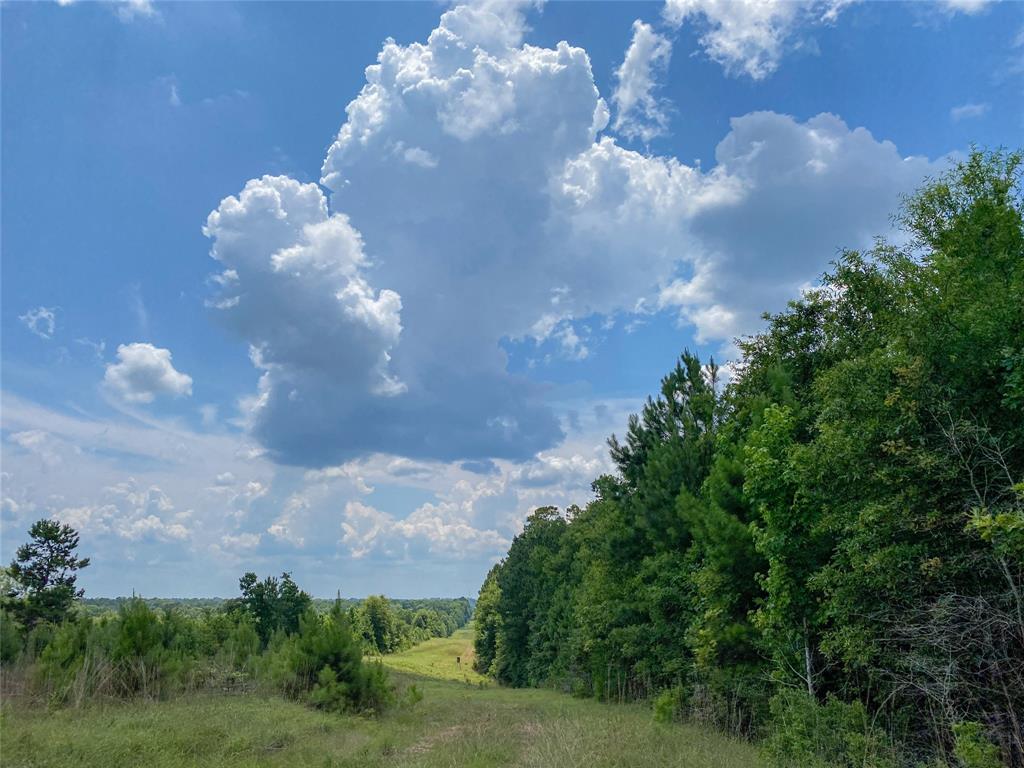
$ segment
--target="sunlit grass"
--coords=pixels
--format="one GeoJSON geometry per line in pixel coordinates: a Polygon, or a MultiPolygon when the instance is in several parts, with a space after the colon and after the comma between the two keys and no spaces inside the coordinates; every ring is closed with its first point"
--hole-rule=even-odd
{"type": "Polygon", "coordinates": [[[473,669],[474,656],[472,626],[455,631],[449,638],[436,638],[420,644],[404,652],[382,657],[383,663],[392,670],[437,679],[460,681],[474,685],[485,684],[488,680],[473,669]]]}

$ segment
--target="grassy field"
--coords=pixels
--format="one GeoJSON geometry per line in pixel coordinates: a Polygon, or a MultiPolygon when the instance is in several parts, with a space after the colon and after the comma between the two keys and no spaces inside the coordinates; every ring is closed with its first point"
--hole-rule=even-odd
{"type": "Polygon", "coordinates": [[[493,766],[520,766],[524,768],[661,768],[753,768],[760,765],[753,746],[692,727],[657,725],[645,707],[601,705],[549,691],[504,689],[485,682],[471,670],[471,635],[464,629],[451,638],[433,641],[385,659],[401,689],[414,683],[425,697],[413,707],[398,708],[379,720],[329,715],[275,697],[202,695],[155,703],[134,703],[51,712],[4,702],[0,727],[0,760],[5,768],[36,766],[134,766],[152,768],[176,766],[319,766],[451,768],[489,768],[493,766]]]}

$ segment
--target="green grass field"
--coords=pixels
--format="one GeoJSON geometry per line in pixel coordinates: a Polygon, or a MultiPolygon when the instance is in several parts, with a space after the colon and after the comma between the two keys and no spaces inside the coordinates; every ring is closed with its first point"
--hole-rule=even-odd
{"type": "Polygon", "coordinates": [[[0,727],[0,763],[6,768],[37,766],[135,766],[153,768],[176,766],[350,766],[354,767],[489,768],[493,766],[521,766],[525,768],[650,768],[666,766],[685,768],[753,768],[760,765],[755,747],[693,727],[655,724],[647,707],[606,705],[544,690],[511,690],[484,683],[471,669],[471,632],[463,629],[450,638],[433,641],[384,659],[400,689],[415,684],[425,697],[412,707],[398,708],[378,720],[325,714],[279,698],[253,695],[199,695],[163,702],[131,703],[54,711],[4,702],[0,727]]]}

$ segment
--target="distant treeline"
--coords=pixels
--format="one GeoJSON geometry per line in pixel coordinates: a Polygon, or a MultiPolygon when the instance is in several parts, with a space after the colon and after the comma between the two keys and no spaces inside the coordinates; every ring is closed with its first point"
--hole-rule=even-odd
{"type": "MultiPolygon", "coordinates": [[[[389,653],[399,651],[433,637],[448,637],[456,630],[466,625],[472,615],[475,599],[463,598],[438,598],[394,599],[382,595],[365,598],[339,598],[341,605],[351,616],[354,627],[363,639],[366,653],[389,653]]],[[[189,617],[200,617],[207,613],[230,612],[238,608],[238,598],[132,598],[128,597],[106,598],[83,598],[77,602],[77,612],[95,618],[116,613],[133,599],[140,599],[155,612],[170,610],[189,617]]],[[[310,604],[319,614],[329,614],[337,601],[320,598],[310,598],[310,604]]]]}
{"type": "Polygon", "coordinates": [[[725,387],[718,367],[687,352],[639,414],[631,417],[625,439],[608,441],[617,472],[594,480],[595,500],[583,507],[537,509],[481,588],[475,618],[477,664],[509,686],[554,686],[607,700],[653,698],[657,717],[694,719],[762,739],[776,766],[958,766],[966,768],[1024,767],[1024,227],[1019,154],[973,152],[967,160],[908,199],[897,219],[905,236],[898,247],[880,241],[872,251],[843,253],[823,280],[778,314],[766,316],[766,331],[738,341],[742,356],[725,387]]]}
{"type": "Polygon", "coordinates": [[[77,558],[78,534],[68,526],[42,519],[30,530],[30,539],[3,575],[5,584],[0,621],[0,662],[4,663],[3,692],[44,698],[50,705],[81,704],[105,698],[160,697],[196,690],[271,690],[328,710],[378,713],[394,702],[395,692],[382,665],[365,661],[363,656],[395,652],[430,638],[447,636],[468,622],[473,609],[468,598],[393,601],[379,595],[360,600],[314,601],[288,574],[260,579],[252,572],[240,578],[240,597],[228,599],[102,598],[83,601],[75,583],[77,570],[89,566],[89,559],[77,558]]]}

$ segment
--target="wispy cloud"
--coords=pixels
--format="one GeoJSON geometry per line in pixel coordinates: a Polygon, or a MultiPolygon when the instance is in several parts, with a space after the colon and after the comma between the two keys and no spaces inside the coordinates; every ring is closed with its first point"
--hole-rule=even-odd
{"type": "Polygon", "coordinates": [[[986,102],[984,103],[967,103],[954,107],[950,111],[950,117],[955,122],[982,117],[990,111],[990,104],[986,102]]]}
{"type": "Polygon", "coordinates": [[[612,99],[616,113],[613,129],[625,137],[631,139],[638,138],[645,142],[665,133],[668,129],[670,104],[657,96],[658,78],[667,68],[672,52],[672,41],[655,32],[652,26],[636,19],[633,25],[633,38],[622,63],[616,72],[617,83],[612,99]]]}
{"type": "Polygon", "coordinates": [[[46,340],[52,339],[56,329],[56,308],[51,308],[40,306],[36,308],[28,310],[25,314],[19,316],[19,320],[34,334],[46,340]]]}

